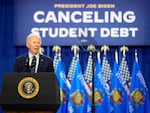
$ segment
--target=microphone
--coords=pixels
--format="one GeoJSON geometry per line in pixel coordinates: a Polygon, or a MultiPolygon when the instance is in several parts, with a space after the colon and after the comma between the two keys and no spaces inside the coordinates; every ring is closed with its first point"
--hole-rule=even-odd
{"type": "Polygon", "coordinates": [[[25,72],[29,72],[29,60],[28,55],[25,60],[25,72]]]}

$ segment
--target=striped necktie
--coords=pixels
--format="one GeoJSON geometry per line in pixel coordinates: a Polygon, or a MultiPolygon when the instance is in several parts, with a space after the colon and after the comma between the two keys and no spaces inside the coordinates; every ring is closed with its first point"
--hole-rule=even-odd
{"type": "Polygon", "coordinates": [[[31,68],[31,73],[35,73],[36,61],[36,57],[34,56],[32,57],[31,68]]]}

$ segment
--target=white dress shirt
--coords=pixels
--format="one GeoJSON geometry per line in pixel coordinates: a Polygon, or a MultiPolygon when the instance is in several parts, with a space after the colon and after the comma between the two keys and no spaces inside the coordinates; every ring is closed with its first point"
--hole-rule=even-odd
{"type": "Polygon", "coordinates": [[[39,53],[35,55],[34,55],[32,55],[29,51],[28,56],[29,54],[29,65],[30,67],[32,62],[33,56],[35,56],[36,58],[36,64],[35,69],[35,73],[37,73],[39,62],[39,53]]]}

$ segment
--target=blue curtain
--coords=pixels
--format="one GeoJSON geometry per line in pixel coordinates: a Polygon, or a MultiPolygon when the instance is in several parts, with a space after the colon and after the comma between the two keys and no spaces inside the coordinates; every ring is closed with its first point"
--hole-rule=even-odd
{"type": "MultiPolygon", "coordinates": [[[[12,72],[13,65],[15,57],[26,52],[28,52],[27,51],[26,47],[22,46],[14,46],[13,43],[13,29],[15,29],[15,25],[13,23],[13,9],[14,3],[13,5],[13,0],[0,0],[0,16],[1,14],[0,21],[0,88],[2,84],[2,78],[4,73],[7,72],[12,72]]],[[[127,58],[128,58],[130,73],[132,68],[134,57],[134,50],[137,49],[139,53],[138,55],[139,59],[139,63],[145,79],[145,80],[150,92],[150,75],[149,77],[150,69],[150,46],[131,46],[129,47],[129,51],[127,54],[127,58]]],[[[65,69],[66,73],[67,72],[72,58],[73,57],[73,53],[70,46],[62,46],[62,59],[65,69]]],[[[89,53],[87,52],[85,47],[81,47],[80,52],[80,61],[82,69],[83,70],[85,70],[87,60],[89,53]]],[[[120,46],[115,46],[111,47],[110,46],[110,51],[108,52],[108,56],[111,66],[113,66],[114,56],[114,50],[117,49],[119,50],[120,46]]],[[[48,55],[53,58],[54,54],[54,53],[52,50],[52,46],[47,46],[49,47],[44,47],[45,51],[44,54],[48,55]]]]}
{"type": "Polygon", "coordinates": [[[13,60],[16,56],[16,49],[13,45],[13,1],[3,0],[1,0],[0,3],[0,16],[1,14],[0,23],[0,85],[1,87],[2,80],[2,76],[4,72],[7,72],[12,71],[12,66],[13,62],[12,58],[13,60]]]}

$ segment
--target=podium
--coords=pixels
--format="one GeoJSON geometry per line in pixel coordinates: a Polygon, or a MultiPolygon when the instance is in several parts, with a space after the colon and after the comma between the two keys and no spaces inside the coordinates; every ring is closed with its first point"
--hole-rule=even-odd
{"type": "Polygon", "coordinates": [[[37,112],[44,113],[44,112],[47,113],[56,112],[60,105],[60,90],[59,85],[56,78],[55,73],[51,72],[48,72],[44,73],[37,73],[33,74],[29,73],[5,73],[3,77],[3,81],[0,100],[2,109],[7,112],[16,113],[29,113],[27,112],[34,113],[39,113],[37,112]]]}

